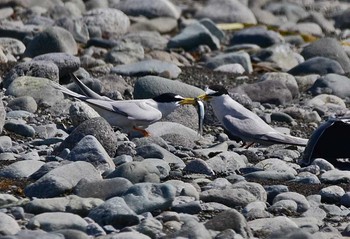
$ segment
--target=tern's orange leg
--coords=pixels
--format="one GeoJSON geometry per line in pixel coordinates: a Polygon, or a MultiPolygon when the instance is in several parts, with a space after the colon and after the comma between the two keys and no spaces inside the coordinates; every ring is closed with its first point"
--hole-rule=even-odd
{"type": "Polygon", "coordinates": [[[253,145],[255,143],[253,142],[248,142],[250,143],[244,142],[242,146],[241,147],[245,149],[247,149],[253,145]]]}
{"type": "Polygon", "coordinates": [[[145,130],[141,128],[139,128],[135,126],[133,126],[133,130],[140,132],[144,137],[149,137],[150,136],[149,132],[148,132],[145,130]]]}

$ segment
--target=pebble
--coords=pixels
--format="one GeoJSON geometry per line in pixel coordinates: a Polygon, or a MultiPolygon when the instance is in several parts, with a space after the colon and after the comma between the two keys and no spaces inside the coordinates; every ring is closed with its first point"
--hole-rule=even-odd
{"type": "Polygon", "coordinates": [[[28,185],[25,189],[25,194],[29,197],[38,197],[42,198],[49,197],[54,197],[58,196],[67,191],[72,190],[75,185],[83,178],[93,181],[101,178],[100,173],[95,169],[93,165],[87,162],[79,161],[60,166],[52,170],[46,174],[34,183],[28,185]]]}
{"type": "Polygon", "coordinates": [[[164,183],[163,184],[151,183],[139,183],[134,185],[127,190],[122,197],[130,208],[135,212],[139,214],[146,212],[151,212],[155,210],[164,210],[170,206],[175,198],[175,194],[176,190],[172,185],[164,183]]]}
{"type": "Polygon", "coordinates": [[[118,229],[127,226],[137,225],[140,221],[139,217],[135,213],[126,203],[123,198],[119,197],[112,197],[99,206],[92,209],[89,214],[88,217],[92,219],[100,225],[111,225],[118,229]]]}
{"type": "Polygon", "coordinates": [[[206,63],[206,67],[210,69],[214,69],[220,66],[228,64],[232,64],[236,63],[241,64],[244,69],[247,73],[252,73],[253,67],[252,69],[252,64],[249,55],[245,52],[234,52],[230,53],[224,53],[208,59],[206,63]]]}
{"type": "Polygon", "coordinates": [[[87,222],[82,218],[79,216],[75,214],[64,212],[45,212],[47,213],[42,213],[31,218],[29,222],[28,223],[28,228],[33,229],[41,229],[45,231],[54,231],[64,229],[74,229],[79,230],[84,232],[85,231],[87,226],[87,222]]]}
{"type": "Polygon", "coordinates": [[[28,44],[24,53],[25,57],[30,57],[32,58],[39,55],[52,52],[60,52],[69,53],[74,55],[77,54],[78,50],[77,44],[74,39],[71,33],[63,28],[55,26],[53,27],[49,27],[39,34],[32,39],[28,44]]]}
{"type": "Polygon", "coordinates": [[[72,161],[83,161],[88,162],[95,166],[97,168],[103,170],[111,169],[115,168],[115,166],[112,160],[109,156],[108,154],[101,144],[95,137],[91,135],[87,135],[78,142],[70,152],[65,159],[72,161]]]}
{"type": "Polygon", "coordinates": [[[136,0],[127,0],[127,1],[116,3],[115,7],[130,16],[139,16],[141,15],[150,19],[160,17],[168,17],[177,19],[180,17],[181,11],[181,10],[170,1],[166,0],[148,0],[144,1],[140,4],[141,3],[136,0]]]}
{"type": "Polygon", "coordinates": [[[143,99],[152,98],[160,94],[168,92],[170,88],[172,93],[178,94],[184,97],[198,96],[198,94],[203,94],[204,91],[194,86],[180,82],[174,81],[166,78],[155,76],[144,76],[146,77],[141,77],[136,80],[133,94],[135,98],[139,99],[143,99]]]}
{"type": "Polygon", "coordinates": [[[90,34],[95,31],[97,31],[99,37],[104,36],[108,38],[117,37],[124,35],[128,30],[130,26],[130,21],[128,16],[120,10],[111,8],[97,8],[88,11],[84,13],[82,20],[87,25],[90,34]]]}
{"type": "MultiPolygon", "coordinates": [[[[349,192],[346,186],[350,179],[348,171],[342,170],[329,157],[307,158],[304,147],[285,145],[268,146],[257,144],[244,148],[222,128],[213,115],[211,107],[206,104],[203,136],[198,134],[198,116],[195,106],[182,107],[147,128],[151,137],[125,133],[110,125],[95,112],[78,101],[73,101],[50,86],[51,80],[79,93],[78,88],[72,83],[69,74],[74,73],[97,93],[115,100],[152,98],[162,93],[171,92],[186,97],[196,97],[204,93],[205,84],[223,84],[230,90],[230,96],[257,114],[280,132],[308,138],[329,116],[349,116],[348,103],[349,40],[348,19],[350,3],[343,1],[295,1],[291,2],[226,0],[192,1],[146,0],[104,1],[28,1],[24,4],[10,0],[0,6],[0,50],[2,93],[0,109],[0,230],[1,238],[83,238],[209,238],[340,238],[348,236],[349,192]]],[[[340,130],[334,138],[340,137],[344,131],[340,130]]]]}
{"type": "Polygon", "coordinates": [[[182,48],[186,50],[193,50],[200,46],[201,45],[205,45],[209,46],[211,50],[217,50],[220,46],[220,42],[218,38],[214,35],[211,32],[206,26],[200,23],[193,23],[182,30],[182,32],[171,39],[169,41],[167,45],[167,48],[171,49],[182,48]]]}
{"type": "Polygon", "coordinates": [[[59,76],[61,77],[65,76],[69,73],[71,73],[79,69],[80,65],[80,59],[72,54],[72,52],[52,52],[54,53],[40,54],[40,55],[33,58],[33,61],[40,61],[53,62],[59,69],[59,76]]]}
{"type": "Polygon", "coordinates": [[[0,231],[1,235],[13,235],[17,233],[21,230],[20,226],[18,224],[15,219],[14,219],[10,216],[2,212],[0,212],[0,231]]]}
{"type": "Polygon", "coordinates": [[[308,59],[289,70],[288,73],[294,75],[306,75],[315,74],[324,75],[332,73],[337,74],[343,74],[345,73],[343,69],[340,64],[336,61],[332,59],[326,57],[320,56],[316,56],[308,59]]]}
{"type": "Polygon", "coordinates": [[[111,73],[115,73],[117,74],[129,76],[133,76],[138,75],[136,76],[153,75],[160,75],[164,72],[168,72],[169,78],[175,78],[181,73],[181,69],[177,66],[174,64],[157,60],[142,60],[144,61],[139,61],[135,63],[132,63],[121,65],[116,66],[111,69],[111,73]]]}
{"type": "Polygon", "coordinates": [[[9,71],[6,75],[3,82],[5,88],[8,88],[13,81],[17,78],[21,76],[32,76],[36,77],[47,78],[55,82],[58,82],[59,78],[59,70],[57,66],[57,65],[52,62],[41,61],[37,60],[38,61],[34,61],[22,62],[18,64],[9,71]]]}
{"type": "Polygon", "coordinates": [[[73,193],[80,197],[89,198],[87,197],[98,198],[105,200],[114,197],[121,196],[133,185],[130,181],[125,178],[121,177],[114,177],[116,178],[105,179],[101,180],[89,181],[85,179],[80,180],[73,190],[73,193]],[[91,190],[92,187],[96,190],[91,190]],[[119,185],[116,188],[115,185],[119,185]]]}

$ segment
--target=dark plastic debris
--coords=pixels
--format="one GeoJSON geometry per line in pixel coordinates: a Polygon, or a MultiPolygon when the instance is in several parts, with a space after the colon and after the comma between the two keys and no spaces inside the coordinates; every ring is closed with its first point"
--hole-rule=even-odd
{"type": "Polygon", "coordinates": [[[305,149],[303,159],[301,164],[306,165],[310,165],[314,159],[318,158],[322,158],[328,161],[332,164],[339,169],[350,169],[350,162],[346,162],[346,159],[350,159],[350,117],[342,118],[331,118],[317,128],[311,136],[307,145],[305,149]]]}

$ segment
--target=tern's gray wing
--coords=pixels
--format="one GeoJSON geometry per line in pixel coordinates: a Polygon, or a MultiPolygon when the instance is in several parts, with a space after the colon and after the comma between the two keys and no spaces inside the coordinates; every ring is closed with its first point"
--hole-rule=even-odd
{"type": "Polygon", "coordinates": [[[280,133],[264,122],[259,120],[258,122],[253,119],[249,118],[244,118],[238,119],[227,114],[223,119],[223,124],[226,129],[234,135],[248,141],[264,141],[279,142],[283,143],[285,140],[285,136],[280,133]]]}
{"type": "Polygon", "coordinates": [[[86,99],[85,101],[91,105],[100,108],[123,115],[130,119],[130,120],[151,122],[159,120],[162,118],[162,113],[157,109],[151,106],[148,102],[152,99],[146,100],[139,100],[117,101],[109,101],[93,99],[86,99]]]}

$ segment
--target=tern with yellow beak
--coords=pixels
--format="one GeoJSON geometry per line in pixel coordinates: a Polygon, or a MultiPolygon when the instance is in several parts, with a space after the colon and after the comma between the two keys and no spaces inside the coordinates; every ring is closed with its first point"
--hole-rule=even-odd
{"type": "Polygon", "coordinates": [[[209,87],[205,90],[206,94],[196,97],[204,101],[209,101],[213,109],[215,115],[225,129],[233,135],[239,138],[245,142],[267,144],[285,144],[302,146],[306,146],[308,140],[306,139],[283,134],[273,128],[260,118],[260,117],[237,102],[230,97],[227,90],[222,85],[214,85],[209,87]]]}
{"type": "Polygon", "coordinates": [[[72,91],[63,86],[53,82],[53,87],[59,90],[63,93],[85,102],[94,109],[95,109],[97,113],[113,126],[116,126],[121,128],[128,132],[135,130],[140,131],[145,136],[149,135],[145,128],[151,124],[160,120],[171,113],[180,106],[188,104],[196,105],[196,102],[194,98],[185,98],[177,94],[171,93],[165,93],[150,99],[126,100],[115,101],[107,97],[98,95],[98,94],[90,89],[73,74],[71,75],[74,81],[79,87],[85,95],[82,95],[72,91]]]}

